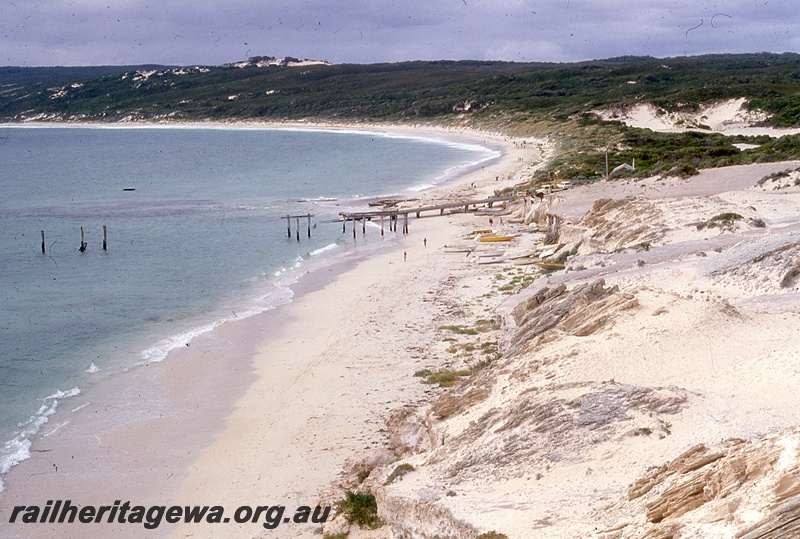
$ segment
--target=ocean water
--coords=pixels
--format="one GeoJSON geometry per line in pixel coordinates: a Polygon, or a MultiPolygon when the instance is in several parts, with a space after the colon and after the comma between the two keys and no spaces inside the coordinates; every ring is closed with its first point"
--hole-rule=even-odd
{"type": "Polygon", "coordinates": [[[106,373],[119,373],[147,362],[165,360],[169,351],[230,318],[246,316],[291,301],[291,283],[300,272],[312,269],[327,257],[343,256],[355,249],[373,248],[392,237],[355,240],[337,224],[338,211],[363,204],[365,198],[414,193],[500,154],[486,148],[431,139],[352,132],[233,128],[172,128],[0,127],[0,479],[13,465],[29,456],[30,440],[58,407],[106,373]],[[285,215],[312,213],[312,237],[308,239],[306,219],[300,221],[300,241],[287,235],[285,215]],[[107,226],[108,250],[102,248],[103,226],[107,226]],[[79,252],[83,227],[87,251],[79,252]],[[45,231],[45,254],[41,251],[41,231],[45,231]]]}

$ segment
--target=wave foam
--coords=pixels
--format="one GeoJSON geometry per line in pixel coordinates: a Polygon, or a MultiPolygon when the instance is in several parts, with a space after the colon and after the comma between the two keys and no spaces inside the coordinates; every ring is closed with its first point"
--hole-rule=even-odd
{"type": "MultiPolygon", "coordinates": [[[[80,389],[76,387],[67,391],[59,391],[44,398],[40,407],[30,418],[27,422],[18,424],[21,430],[17,436],[4,444],[0,453],[0,476],[6,474],[14,466],[30,458],[31,437],[35,435],[56,411],[59,401],[80,394],[80,389]]],[[[5,488],[0,479],[0,493],[5,488]]]]}

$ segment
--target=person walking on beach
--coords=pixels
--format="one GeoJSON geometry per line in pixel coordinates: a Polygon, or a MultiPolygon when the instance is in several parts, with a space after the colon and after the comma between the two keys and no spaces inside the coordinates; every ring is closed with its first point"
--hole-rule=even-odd
{"type": "Polygon", "coordinates": [[[427,238],[424,238],[423,241],[424,247],[427,247],[427,238]]]}
{"type": "Polygon", "coordinates": [[[406,261],[407,257],[407,251],[404,251],[403,255],[404,257],[404,262],[406,261]]]}

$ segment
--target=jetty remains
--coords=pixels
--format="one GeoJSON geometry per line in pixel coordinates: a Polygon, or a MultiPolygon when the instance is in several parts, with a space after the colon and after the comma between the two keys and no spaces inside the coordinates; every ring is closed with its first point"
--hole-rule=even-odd
{"type": "Polygon", "coordinates": [[[380,219],[381,225],[381,235],[384,236],[384,220],[388,218],[390,231],[396,231],[398,222],[402,216],[402,234],[408,234],[408,216],[413,213],[418,219],[426,212],[439,212],[438,215],[444,215],[445,210],[463,209],[464,214],[469,212],[471,207],[475,210],[480,206],[486,206],[491,209],[493,204],[516,200],[516,195],[506,197],[496,197],[426,206],[407,208],[396,208],[380,210],[351,212],[339,212],[342,223],[342,232],[346,233],[346,225],[348,221],[353,221],[353,236],[356,237],[356,223],[361,220],[363,235],[366,231],[366,222],[375,219],[380,219]]]}

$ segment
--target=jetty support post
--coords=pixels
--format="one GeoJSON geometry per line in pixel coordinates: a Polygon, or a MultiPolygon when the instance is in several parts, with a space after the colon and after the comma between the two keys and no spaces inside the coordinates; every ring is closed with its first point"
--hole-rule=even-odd
{"type": "Polygon", "coordinates": [[[362,216],[362,235],[365,235],[366,227],[366,216],[362,216]]]}
{"type": "Polygon", "coordinates": [[[357,217],[354,213],[352,220],[353,224],[353,237],[355,240],[356,236],[356,225],[357,217]]]}
{"type": "Polygon", "coordinates": [[[286,216],[287,222],[287,230],[288,238],[291,238],[292,236],[291,229],[290,216],[288,215],[286,216]]]}
{"type": "Polygon", "coordinates": [[[105,225],[103,225],[103,250],[106,251],[107,249],[107,226],[105,225]]]}
{"type": "Polygon", "coordinates": [[[381,214],[381,235],[383,238],[384,234],[384,216],[385,215],[381,214]]]}
{"type": "Polygon", "coordinates": [[[80,227],[81,239],[81,244],[79,250],[81,252],[85,252],[87,248],[87,245],[85,241],[84,231],[83,227],[80,227]]]}
{"type": "Polygon", "coordinates": [[[408,234],[408,213],[405,213],[404,216],[403,234],[408,234]]]}
{"type": "Polygon", "coordinates": [[[299,217],[297,217],[296,220],[296,238],[299,243],[300,240],[300,230],[299,217]]]}
{"type": "Polygon", "coordinates": [[[42,254],[46,254],[45,234],[45,232],[43,229],[41,232],[41,244],[42,254]]]}
{"type": "Polygon", "coordinates": [[[308,229],[307,227],[308,238],[311,238],[311,217],[310,213],[308,214],[307,215],[307,221],[308,229]]]}

